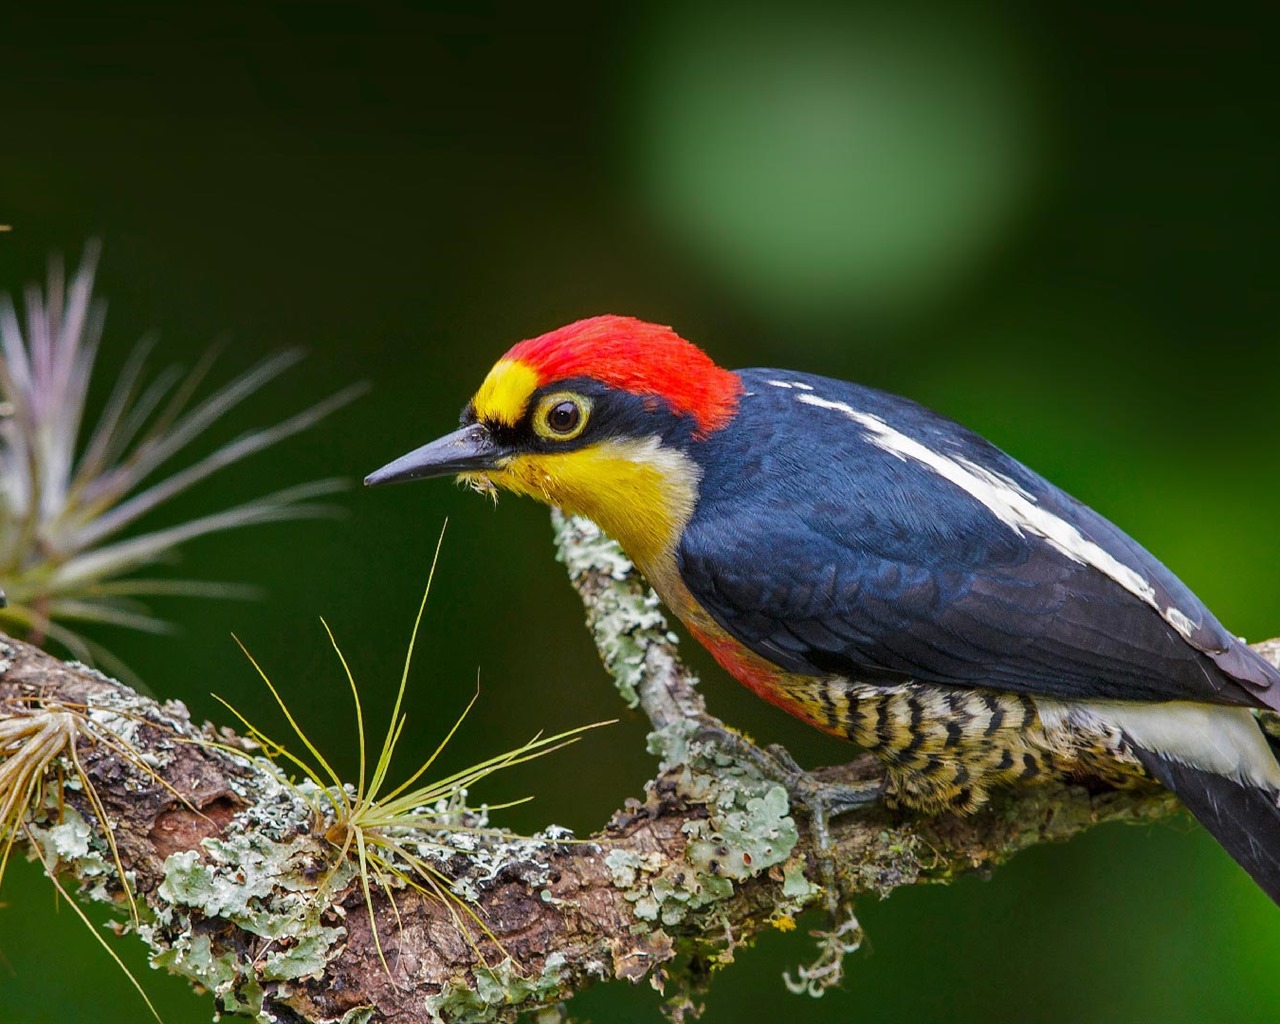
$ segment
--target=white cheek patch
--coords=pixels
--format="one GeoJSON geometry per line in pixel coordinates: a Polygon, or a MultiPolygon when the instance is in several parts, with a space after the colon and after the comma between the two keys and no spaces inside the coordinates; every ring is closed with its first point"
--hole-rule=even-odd
{"type": "Polygon", "coordinates": [[[620,439],[601,442],[601,448],[625,460],[653,466],[665,477],[684,481],[691,480],[695,485],[701,474],[696,463],[680,450],[663,445],[657,437],[645,437],[636,439],[620,439]]]}
{"type": "Polygon", "coordinates": [[[1185,638],[1190,638],[1196,625],[1184,612],[1172,607],[1162,609],[1153,585],[1139,573],[1084,536],[1071,524],[1037,504],[1035,499],[1013,481],[968,460],[946,456],[899,432],[877,416],[859,411],[842,402],[828,400],[812,394],[800,394],[795,399],[805,404],[842,413],[865,429],[871,442],[884,451],[904,461],[909,459],[925,466],[963,490],[982,504],[1000,521],[1019,535],[1027,533],[1040,537],[1061,553],[1075,561],[1096,569],[1159,612],[1166,621],[1185,638]]]}

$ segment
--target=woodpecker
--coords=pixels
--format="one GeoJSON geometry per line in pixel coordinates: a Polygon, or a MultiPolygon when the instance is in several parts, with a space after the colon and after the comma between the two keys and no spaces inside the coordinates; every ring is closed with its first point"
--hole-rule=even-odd
{"type": "Polygon", "coordinates": [[[913,402],[860,385],[786,369],[725,370],[668,327],[606,314],[516,344],[494,366],[462,413],[460,429],[408,453],[365,478],[372,485],[452,474],[485,492],[500,487],[590,518],[622,545],[668,607],[729,673],[759,696],[823,731],[853,741],[883,760],[887,801],[925,812],[972,812],[1000,785],[1054,777],[1097,779],[1120,786],[1153,779],[1172,790],[1268,895],[1280,904],[1280,763],[1251,709],[1280,710],[1280,672],[1231,634],[1176,576],[1119,528],[968,429],[913,402]]]}

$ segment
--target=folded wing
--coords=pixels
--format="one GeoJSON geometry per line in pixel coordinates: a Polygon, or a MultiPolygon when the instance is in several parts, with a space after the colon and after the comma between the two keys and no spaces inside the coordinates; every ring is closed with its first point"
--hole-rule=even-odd
{"type": "Polygon", "coordinates": [[[1122,531],[974,434],[910,402],[845,383],[803,376],[789,388],[771,388],[768,371],[743,371],[750,396],[743,406],[746,428],[720,444],[742,446],[706,461],[712,473],[733,466],[738,478],[712,481],[682,537],[677,560],[691,593],[726,630],[756,652],[792,671],[980,686],[1069,699],[1183,700],[1280,708],[1280,674],[1232,636],[1175,576],[1122,531]],[[795,430],[796,415],[776,416],[782,402],[803,406],[809,429],[795,430]],[[785,434],[773,425],[781,420],[793,425],[785,434]]]}

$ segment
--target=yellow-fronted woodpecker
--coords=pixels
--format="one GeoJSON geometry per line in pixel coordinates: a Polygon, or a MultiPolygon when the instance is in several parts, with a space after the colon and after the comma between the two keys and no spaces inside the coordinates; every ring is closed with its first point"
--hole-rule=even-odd
{"type": "Polygon", "coordinates": [[[1151,777],[1170,788],[1272,898],[1280,903],[1280,766],[1251,709],[1280,709],[1280,673],[1229,632],[1171,571],[1114,525],[966,428],[907,400],[843,381],[779,369],[726,370],[665,326],[600,315],[517,344],[494,366],[463,413],[461,427],[368,476],[368,485],[454,474],[482,488],[498,486],[589,517],[622,545],[669,607],[729,672],[754,692],[823,731],[851,739],[877,754],[887,767],[885,798],[923,811],[971,811],[996,785],[1051,776],[1100,778],[1114,784],[1151,777]]]}

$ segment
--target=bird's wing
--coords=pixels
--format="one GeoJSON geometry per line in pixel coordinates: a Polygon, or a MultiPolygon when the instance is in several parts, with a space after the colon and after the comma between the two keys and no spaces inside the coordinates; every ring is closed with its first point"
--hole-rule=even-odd
{"type": "Polygon", "coordinates": [[[677,554],[681,575],[695,599],[738,641],[790,671],[811,674],[835,673],[866,680],[911,678],[944,684],[971,685],[1070,699],[1184,700],[1274,706],[1280,705],[1280,674],[1227,632],[1178,579],[1119,529],[975,435],[905,400],[808,376],[810,401],[786,407],[761,388],[756,408],[744,406],[744,428],[707,467],[736,466],[732,475],[709,469],[698,508],[684,531],[677,554]]]}

